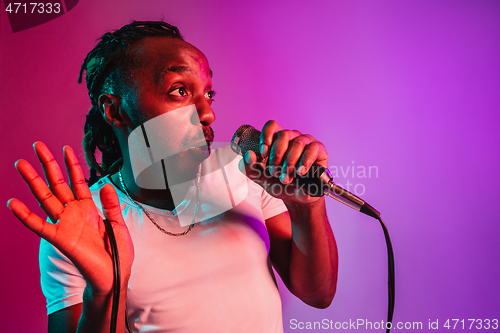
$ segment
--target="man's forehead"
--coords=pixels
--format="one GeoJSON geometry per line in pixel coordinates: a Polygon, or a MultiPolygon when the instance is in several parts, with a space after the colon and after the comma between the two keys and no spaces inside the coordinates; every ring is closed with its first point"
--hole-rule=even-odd
{"type": "Polygon", "coordinates": [[[190,44],[180,39],[176,39],[167,37],[152,37],[150,38],[145,38],[135,49],[136,56],[143,58],[142,61],[147,67],[148,64],[155,67],[155,71],[160,70],[162,74],[175,73],[188,73],[194,69],[190,67],[193,63],[197,64],[203,71],[207,72],[211,78],[213,74],[208,65],[208,61],[202,52],[190,44]]]}

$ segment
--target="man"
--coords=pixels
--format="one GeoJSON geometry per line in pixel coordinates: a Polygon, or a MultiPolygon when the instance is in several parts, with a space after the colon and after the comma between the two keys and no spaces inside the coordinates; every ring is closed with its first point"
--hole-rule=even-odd
{"type": "MultiPolygon", "coordinates": [[[[290,291],[309,305],[325,309],[331,303],[336,289],[338,262],[336,245],[326,214],[324,198],[312,198],[291,185],[295,173],[305,174],[314,162],[327,167],[327,153],[325,147],[311,136],[283,129],[274,120],[265,123],[260,138],[261,154],[268,159],[265,168],[258,163],[255,153],[249,151],[243,158],[243,166],[248,177],[248,193],[242,202],[227,211],[210,215],[203,198],[219,192],[208,171],[223,163],[223,152],[200,147],[196,129],[203,134],[208,147],[214,139],[210,126],[216,118],[211,106],[213,101],[212,74],[206,57],[197,49],[183,40],[176,28],[163,22],[134,22],[112,33],[105,34],[83,63],[92,106],[85,127],[84,147],[91,170],[91,183],[97,182],[89,189],[73,150],[65,146],[64,153],[70,184],[65,182],[59,167],[44,143],[36,142],[34,147],[45,173],[48,187],[26,160],[18,160],[16,167],[52,222],[47,222],[34,214],[18,200],[12,198],[7,205],[27,227],[43,238],[40,255],[43,291],[48,300],[49,332],[109,332],[113,283],[113,268],[103,216],[110,220],[117,240],[120,261],[121,289],[117,331],[123,333],[126,313],[134,332],[282,332],[281,303],[270,264],[275,268],[290,291]],[[147,123],[191,108],[196,114],[196,120],[186,124],[187,128],[182,137],[172,136],[165,142],[179,152],[168,164],[169,175],[180,175],[180,182],[168,182],[163,190],[138,187],[129,140],[132,132],[147,123]],[[189,226],[179,224],[181,213],[191,209],[193,218],[189,226]],[[98,164],[93,156],[96,147],[103,152],[102,164],[98,164]],[[175,196],[184,198],[181,203],[176,202],[175,196]],[[209,218],[199,219],[204,214],[209,218]]],[[[239,176],[231,169],[227,171],[230,182],[239,176]]]]}

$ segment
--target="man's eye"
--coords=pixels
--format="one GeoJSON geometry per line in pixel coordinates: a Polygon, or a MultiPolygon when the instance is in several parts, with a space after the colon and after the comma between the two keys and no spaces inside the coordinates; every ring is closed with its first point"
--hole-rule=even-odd
{"type": "Polygon", "coordinates": [[[179,87],[169,92],[170,95],[175,96],[182,97],[186,97],[187,95],[186,89],[183,87],[179,87]]]}
{"type": "Polygon", "coordinates": [[[206,98],[213,101],[214,100],[215,92],[216,91],[208,91],[205,95],[206,98]]]}

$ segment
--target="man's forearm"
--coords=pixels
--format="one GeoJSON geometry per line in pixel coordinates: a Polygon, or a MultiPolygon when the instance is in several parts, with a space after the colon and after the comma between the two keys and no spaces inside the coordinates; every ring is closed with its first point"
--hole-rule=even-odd
{"type": "MultiPolygon", "coordinates": [[[[82,311],[78,325],[77,333],[106,333],[110,332],[110,328],[112,308],[112,295],[107,295],[103,296],[99,295],[93,295],[89,287],[87,287],[84,292],[82,311]]],[[[125,310],[127,292],[125,288],[120,294],[120,299],[117,320],[117,327],[116,332],[125,332],[125,317],[126,313],[125,310]]]]}
{"type": "Polygon", "coordinates": [[[329,306],[335,294],[336,288],[338,268],[338,255],[335,240],[326,213],[325,200],[322,198],[316,202],[307,204],[301,203],[285,203],[290,214],[292,229],[292,244],[289,271],[291,291],[306,303],[312,306],[323,308],[329,306]]]}

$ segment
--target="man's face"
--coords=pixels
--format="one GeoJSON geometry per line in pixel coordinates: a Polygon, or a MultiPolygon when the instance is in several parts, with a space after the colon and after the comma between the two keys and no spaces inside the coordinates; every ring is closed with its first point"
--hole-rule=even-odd
{"type": "Polygon", "coordinates": [[[212,87],[212,75],[207,59],[203,53],[188,43],[179,39],[160,37],[151,37],[145,39],[135,46],[136,59],[140,64],[137,69],[132,71],[133,79],[136,83],[136,104],[139,110],[139,119],[143,122],[165,113],[188,105],[195,104],[200,115],[200,121],[204,126],[208,126],[216,119],[211,107],[213,94],[212,87]]]}
{"type": "Polygon", "coordinates": [[[161,115],[161,119],[173,120],[162,124],[162,128],[166,134],[165,142],[175,151],[186,151],[186,153],[178,155],[179,163],[196,163],[207,157],[209,151],[192,147],[200,147],[200,142],[211,144],[213,140],[213,133],[209,125],[215,120],[215,115],[211,107],[213,94],[212,87],[212,74],[206,57],[196,48],[182,40],[160,37],[145,39],[135,46],[135,57],[139,65],[132,73],[132,79],[134,83],[135,96],[133,101],[126,101],[125,105],[132,106],[126,110],[136,127],[161,115]],[[171,112],[191,105],[197,108],[192,117],[182,118],[182,113],[171,112]]]}

